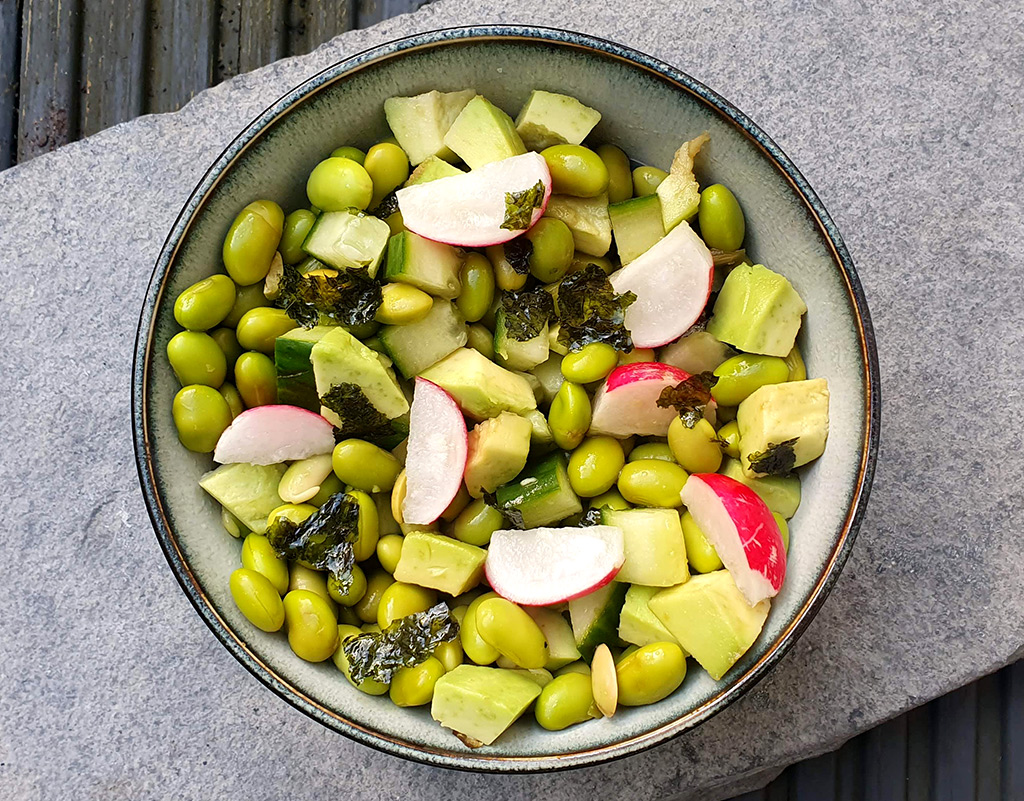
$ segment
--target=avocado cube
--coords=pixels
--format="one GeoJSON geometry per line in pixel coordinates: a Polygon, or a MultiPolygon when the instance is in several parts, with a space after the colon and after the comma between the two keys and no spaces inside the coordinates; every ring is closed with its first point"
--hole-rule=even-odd
{"type": "Polygon", "coordinates": [[[805,303],[787,279],[760,264],[752,265],[741,264],[731,271],[724,282],[706,330],[718,339],[748,353],[786,357],[793,348],[803,315],[807,310],[805,303]]]}
{"type": "Polygon", "coordinates": [[[200,486],[253,532],[261,535],[266,531],[268,517],[273,510],[283,503],[277,489],[286,468],[284,464],[262,465],[234,463],[223,465],[203,475],[199,482],[200,486]]]}
{"type": "Polygon", "coordinates": [[[430,156],[415,168],[404,186],[411,186],[429,182],[440,179],[464,174],[464,171],[436,156],[430,156]]]}
{"type": "Polygon", "coordinates": [[[488,746],[519,717],[540,694],[541,689],[537,682],[511,670],[463,664],[441,677],[435,685],[431,706],[431,716],[443,726],[481,742],[488,746]]]}
{"type": "Polygon", "coordinates": [[[657,188],[656,195],[660,199],[664,230],[668,232],[681,222],[694,216],[698,211],[700,196],[699,186],[694,174],[694,158],[711,137],[704,133],[685,143],[676,151],[670,169],[670,173],[657,188]]]}
{"type": "Polygon", "coordinates": [[[623,267],[645,252],[665,235],[665,231],[662,218],[660,198],[656,194],[611,204],[608,208],[614,238],[623,267]]]}
{"type": "Polygon", "coordinates": [[[529,420],[508,412],[503,412],[496,417],[478,423],[468,435],[468,456],[464,474],[466,487],[472,497],[478,498],[515,478],[525,466],[529,455],[533,427],[529,420]]]}
{"type": "Polygon", "coordinates": [[[420,376],[440,386],[453,396],[465,414],[476,421],[498,416],[503,411],[524,415],[536,408],[536,399],[530,384],[523,378],[501,367],[474,349],[461,348],[422,372],[420,376]]]}
{"type": "Polygon", "coordinates": [[[475,95],[474,89],[443,93],[435,90],[411,97],[391,97],[384,101],[384,111],[389,126],[413,165],[419,164],[432,157],[454,159],[454,154],[444,145],[444,138],[455,119],[475,95]]]}
{"type": "Polygon", "coordinates": [[[478,95],[465,105],[454,121],[444,137],[444,144],[460,157],[472,170],[485,164],[524,154],[526,149],[510,116],[482,96],[478,95]]]}
{"type": "Polygon", "coordinates": [[[763,475],[751,468],[751,456],[767,451],[772,445],[794,440],[792,447],[795,458],[794,468],[803,465],[819,457],[824,451],[829,429],[829,392],[826,378],[820,378],[762,386],[741,403],[737,411],[737,421],[740,437],[741,464],[749,477],[756,478],[763,475]]]}
{"type": "Polygon", "coordinates": [[[601,113],[585,105],[575,98],[566,95],[534,89],[516,119],[516,129],[528,149],[538,151],[559,144],[580,145],[601,119],[601,113]]]}
{"type": "Polygon", "coordinates": [[[674,635],[667,629],[650,609],[648,603],[652,597],[663,590],[659,587],[650,587],[632,584],[627,591],[624,604],[620,612],[618,634],[623,641],[641,647],[648,644],[659,642],[671,642],[679,644],[674,635]]]}
{"type": "Polygon", "coordinates": [[[604,256],[610,248],[612,239],[612,230],[608,207],[608,194],[604,193],[598,196],[590,198],[582,198],[565,195],[551,195],[544,216],[561,220],[568,226],[573,236],[575,249],[590,256],[604,256]]]}
{"type": "Polygon", "coordinates": [[[623,510],[615,510],[604,508],[602,512],[602,524],[619,527],[624,535],[625,561],[614,579],[619,582],[656,587],[668,587],[686,581],[689,577],[685,548],[679,513],[672,509],[642,508],[623,510]]]}
{"type": "Polygon", "coordinates": [[[394,573],[395,580],[441,591],[454,596],[459,595],[477,586],[482,578],[484,562],[487,554],[486,550],[445,536],[423,531],[411,531],[404,539],[400,558],[394,573]]]}
{"type": "Polygon", "coordinates": [[[719,472],[736,480],[754,490],[770,509],[788,520],[797,512],[801,499],[801,483],[798,475],[750,477],[737,459],[725,458],[719,472]]]}

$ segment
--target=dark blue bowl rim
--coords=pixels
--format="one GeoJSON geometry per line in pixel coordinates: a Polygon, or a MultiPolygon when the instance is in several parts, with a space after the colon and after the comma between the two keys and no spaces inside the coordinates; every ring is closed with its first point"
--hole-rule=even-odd
{"type": "Polygon", "coordinates": [[[713,716],[751,689],[776,664],[811,621],[835,583],[851,551],[866,505],[875,469],[880,433],[880,382],[876,345],[866,298],[849,253],[829,213],[801,173],[774,141],[740,110],[712,90],[676,68],[633,49],[587,34],[545,27],[500,24],[450,28],[420,33],[367,49],[329,67],[282,96],[254,120],[228,145],[194,190],[176,220],[159,255],[145,297],[135,343],[132,385],[132,423],[135,455],[143,495],[157,538],[178,582],[199,615],[235,658],[277,695],[322,724],[372,748],[430,765],[474,771],[517,773],[560,770],[591,765],[634,754],[682,733],[713,716]],[[804,202],[819,226],[847,288],[861,348],[865,397],[864,437],[857,479],[843,528],[816,584],[793,620],[756,663],[730,681],[719,694],[682,717],[647,732],[595,748],[561,754],[519,757],[431,748],[376,732],[323,707],[286,681],[261,661],[218,615],[185,560],[164,511],[156,480],[148,421],[148,375],[152,364],[156,309],[160,305],[177,249],[222,174],[265,129],[306,99],[353,72],[407,52],[461,42],[493,40],[497,38],[539,40],[626,62],[676,86],[733,123],[770,158],[804,202]]]}

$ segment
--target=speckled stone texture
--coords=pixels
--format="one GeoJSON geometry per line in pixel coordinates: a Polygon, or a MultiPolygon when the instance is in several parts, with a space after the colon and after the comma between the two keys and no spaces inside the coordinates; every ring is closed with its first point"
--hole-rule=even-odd
{"type": "Polygon", "coordinates": [[[719,2],[562,3],[442,0],[420,12],[342,36],[309,56],[284,61],[206,92],[178,114],[141,118],[0,175],[0,308],[5,386],[0,396],[0,477],[6,499],[0,548],[5,604],[0,620],[0,797],[7,799],[282,797],[297,799],[594,798],[713,799],[762,784],[790,761],[835,747],[853,734],[1008,662],[1024,642],[1024,620],[1019,612],[1024,565],[1018,545],[1024,524],[1024,450],[1020,423],[1024,279],[1022,95],[1024,10],[1015,3],[719,2]],[[372,752],[326,730],[269,693],[216,642],[177,587],[153,536],[139,490],[129,436],[129,375],[138,308],[163,237],[203,171],[243,125],[280,94],[334,61],[389,39],[436,27],[497,21],[569,27],[620,41],[672,63],[719,91],[752,116],[800,166],[842,229],[866,288],[878,337],[884,397],[883,436],[874,491],[855,551],[835,591],[798,645],[754,692],[699,729],[635,758],[571,773],[528,777],[491,777],[431,769],[372,752]]]}

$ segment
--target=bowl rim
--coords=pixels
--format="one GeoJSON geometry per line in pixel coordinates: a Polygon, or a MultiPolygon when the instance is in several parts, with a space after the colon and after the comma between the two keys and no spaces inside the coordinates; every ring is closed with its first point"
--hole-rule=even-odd
{"type": "Polygon", "coordinates": [[[748,692],[784,655],[813,618],[834,585],[850,553],[865,509],[875,469],[880,433],[880,383],[876,343],[864,292],[846,245],[820,199],[790,159],[766,133],[734,105],[681,70],[634,49],[585,33],[539,26],[490,23],[425,31],[368,48],[325,68],[273,102],[235,137],[208,169],[186,201],[161,249],[148,285],[136,335],[132,376],[132,428],[137,470],[147,510],[160,545],[177,581],[204,622],[233,656],[275,694],[325,726],[380,751],[430,765],[473,771],[515,773],[562,770],[601,763],[633,754],[670,739],[702,723],[748,692]],[[796,193],[819,228],[846,288],[857,329],[863,366],[865,416],[860,465],[844,524],[815,584],[798,611],[760,659],[704,703],[675,720],[617,742],[559,754],[539,756],[490,755],[480,751],[465,752],[429,747],[378,732],[321,705],[275,672],[256,655],[218,614],[189,566],[166,515],[157,483],[150,436],[147,386],[156,330],[156,310],[161,302],[179,246],[220,178],[261,134],[303,102],[358,71],[402,54],[460,43],[516,39],[542,42],[624,62],[668,83],[730,122],[774,164],[796,193]]]}

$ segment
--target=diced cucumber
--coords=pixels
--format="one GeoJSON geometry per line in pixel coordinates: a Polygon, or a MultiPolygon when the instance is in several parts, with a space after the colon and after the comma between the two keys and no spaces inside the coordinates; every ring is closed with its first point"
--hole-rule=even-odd
{"type": "Polygon", "coordinates": [[[252,531],[258,534],[265,534],[269,513],[283,502],[277,490],[286,468],[284,464],[258,465],[242,463],[224,464],[200,478],[200,486],[252,531]]]}
{"type": "Polygon", "coordinates": [[[582,506],[578,497],[569,484],[564,454],[556,453],[525,469],[517,480],[497,489],[496,498],[500,506],[507,510],[516,510],[522,517],[522,527],[528,529],[549,525],[582,512],[582,506]]]}
{"type": "Polygon", "coordinates": [[[550,671],[556,670],[579,659],[580,655],[571,627],[562,614],[551,609],[542,607],[523,607],[541,630],[548,644],[549,658],[544,667],[550,671]]]}
{"type": "Polygon", "coordinates": [[[302,245],[304,251],[329,266],[340,270],[365,269],[372,278],[376,273],[390,234],[390,228],[385,222],[375,217],[359,212],[345,210],[332,212],[322,212],[314,223],[302,245]]]}
{"type": "Polygon", "coordinates": [[[311,329],[296,328],[277,338],[275,342],[275,352],[274,356],[277,373],[277,387],[278,403],[299,406],[320,413],[320,404],[310,357],[313,346],[332,330],[332,326],[317,326],[311,329]]]}
{"type": "Polygon", "coordinates": [[[581,198],[565,195],[551,195],[544,216],[559,219],[567,225],[572,233],[576,249],[586,254],[594,256],[604,256],[611,246],[612,234],[611,223],[608,211],[608,197],[606,192],[596,197],[588,198],[581,198]]]}
{"type": "Polygon", "coordinates": [[[571,626],[577,647],[584,659],[589,662],[597,646],[601,644],[613,644],[617,641],[620,613],[629,586],[616,582],[611,583],[585,596],[568,601],[571,626]]]}
{"type": "Polygon", "coordinates": [[[404,325],[385,326],[378,335],[381,342],[400,373],[406,378],[412,378],[466,344],[468,337],[467,325],[453,303],[443,299],[435,299],[430,312],[421,321],[404,325]]]}
{"type": "Polygon", "coordinates": [[[563,356],[550,351],[549,358],[536,366],[530,371],[536,378],[540,385],[540,394],[538,400],[544,403],[549,403],[553,400],[564,380],[564,376],[561,371],[561,364],[563,356]]]}
{"type": "Polygon", "coordinates": [[[457,249],[449,245],[432,241],[406,230],[391,237],[389,241],[385,276],[387,280],[409,284],[434,296],[451,300],[459,295],[461,288],[459,275],[464,255],[457,249]]]}
{"type": "Polygon", "coordinates": [[[615,579],[620,582],[662,587],[667,587],[686,581],[689,577],[685,548],[679,513],[674,509],[642,508],[619,510],[604,508],[602,512],[602,524],[619,527],[624,535],[625,560],[615,579]]]}
{"type": "Polygon", "coordinates": [[[661,209],[661,202],[656,193],[648,196],[632,199],[610,205],[608,209],[615,242],[622,264],[627,264],[646,251],[665,235],[661,209]]]}
{"type": "Polygon", "coordinates": [[[549,328],[546,322],[540,333],[528,340],[520,341],[508,335],[506,323],[506,313],[504,307],[499,307],[495,316],[494,348],[498,363],[509,369],[519,371],[530,370],[545,361],[549,354],[548,336],[549,328]]]}

